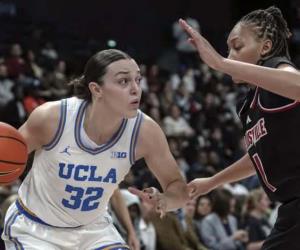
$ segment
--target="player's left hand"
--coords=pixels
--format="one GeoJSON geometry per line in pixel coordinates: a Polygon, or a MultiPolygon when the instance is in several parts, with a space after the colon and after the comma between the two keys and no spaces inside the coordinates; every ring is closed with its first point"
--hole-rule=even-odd
{"type": "Polygon", "coordinates": [[[131,193],[136,195],[141,199],[146,202],[152,205],[156,212],[160,214],[160,218],[164,217],[166,213],[167,206],[167,202],[165,197],[163,193],[159,192],[159,190],[153,187],[146,188],[142,190],[137,189],[133,187],[129,187],[128,189],[131,193]]]}
{"type": "Polygon", "coordinates": [[[221,70],[221,66],[224,58],[220,55],[204,37],[197,31],[190,26],[187,22],[180,18],[179,22],[181,26],[186,32],[189,36],[190,38],[188,39],[190,43],[194,45],[198,52],[201,58],[207,65],[216,70],[221,70]]]}

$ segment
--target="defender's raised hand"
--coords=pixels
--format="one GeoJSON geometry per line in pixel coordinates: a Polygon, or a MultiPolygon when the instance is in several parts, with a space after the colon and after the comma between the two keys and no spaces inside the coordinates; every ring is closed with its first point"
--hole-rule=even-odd
{"type": "Polygon", "coordinates": [[[221,68],[222,63],[224,59],[211,45],[202,35],[190,26],[187,22],[180,18],[179,22],[181,26],[187,33],[190,37],[189,40],[196,48],[201,58],[207,65],[216,70],[220,70],[221,68]]]}

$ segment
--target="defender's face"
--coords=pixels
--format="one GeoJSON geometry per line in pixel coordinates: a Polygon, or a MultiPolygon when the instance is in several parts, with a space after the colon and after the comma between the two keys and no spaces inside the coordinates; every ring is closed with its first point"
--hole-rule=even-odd
{"type": "Polygon", "coordinates": [[[141,96],[142,91],[140,85],[141,76],[139,67],[133,59],[123,59],[112,63],[107,67],[107,71],[103,78],[103,82],[102,89],[103,93],[102,97],[104,105],[113,112],[126,118],[131,118],[137,116],[137,111],[139,107],[141,96]]]}
{"type": "MultiPolygon", "coordinates": [[[[229,35],[227,42],[228,46],[228,52],[229,50],[228,58],[231,59],[244,62],[253,64],[257,64],[257,63],[261,57],[261,53],[263,45],[263,41],[259,41],[256,37],[255,33],[250,27],[240,23],[238,23],[233,29],[229,35]]],[[[237,79],[232,79],[236,82],[241,82],[237,79]]]]}

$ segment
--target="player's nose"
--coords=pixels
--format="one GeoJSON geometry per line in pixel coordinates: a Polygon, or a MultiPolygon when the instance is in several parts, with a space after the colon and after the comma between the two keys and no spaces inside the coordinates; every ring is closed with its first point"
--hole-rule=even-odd
{"type": "Polygon", "coordinates": [[[131,86],[131,94],[137,94],[139,92],[140,88],[139,84],[135,81],[132,81],[131,86]]]}
{"type": "Polygon", "coordinates": [[[228,54],[227,58],[232,60],[236,60],[236,59],[231,49],[228,54]]]}

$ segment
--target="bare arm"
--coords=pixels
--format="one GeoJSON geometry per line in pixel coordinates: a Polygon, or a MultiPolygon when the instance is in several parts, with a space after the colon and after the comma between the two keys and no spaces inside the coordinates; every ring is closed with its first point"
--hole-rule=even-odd
{"type": "MultiPolygon", "coordinates": [[[[166,207],[163,208],[164,211],[171,211],[179,208],[183,206],[187,200],[188,197],[187,192],[187,187],[185,182],[180,172],[176,162],[170,151],[166,138],[158,124],[149,117],[145,116],[144,120],[141,126],[141,129],[137,145],[137,158],[141,158],[144,157],[147,164],[151,171],[155,175],[159,182],[164,192],[163,196],[164,204],[159,204],[166,207]]],[[[143,192],[136,194],[143,198],[143,192]]]]}
{"type": "Polygon", "coordinates": [[[255,168],[248,154],[245,154],[241,159],[237,161],[233,164],[222,171],[218,173],[214,176],[212,178],[213,181],[216,186],[219,186],[226,183],[229,183],[241,180],[246,178],[255,174],[255,168]]]}
{"type": "Polygon", "coordinates": [[[218,70],[230,75],[234,78],[243,80],[244,81],[258,86],[267,90],[294,100],[300,100],[300,73],[296,69],[289,65],[285,64],[280,65],[277,69],[260,66],[228,59],[224,59],[218,70]]]}
{"type": "Polygon", "coordinates": [[[246,178],[255,174],[255,168],[248,154],[246,154],[239,160],[222,171],[211,177],[207,178],[202,178],[196,179],[189,183],[188,185],[190,192],[191,197],[194,198],[198,197],[200,195],[205,194],[218,187],[223,184],[237,181],[246,178]]]}
{"type": "Polygon", "coordinates": [[[126,231],[128,235],[128,243],[130,247],[130,249],[136,250],[140,250],[140,246],[139,241],[136,235],[135,230],[131,221],[128,209],[125,204],[124,200],[121,193],[119,189],[116,189],[111,198],[111,204],[114,211],[118,219],[126,230],[126,231]]]}
{"type": "Polygon", "coordinates": [[[206,64],[214,69],[230,75],[236,79],[242,80],[249,83],[294,100],[300,100],[300,72],[289,65],[283,64],[277,69],[260,66],[224,58],[216,51],[206,39],[184,21],[180,20],[181,25],[189,35],[191,43],[196,47],[201,58],[206,64]]]}
{"type": "Polygon", "coordinates": [[[246,250],[259,250],[261,249],[264,242],[265,241],[261,241],[257,242],[252,242],[248,244],[246,250]]]}
{"type": "Polygon", "coordinates": [[[60,102],[53,102],[49,103],[46,103],[36,108],[31,114],[26,122],[19,128],[19,132],[21,133],[25,140],[27,144],[28,148],[28,153],[38,149],[47,144],[51,141],[55,134],[56,130],[58,126],[60,113],[60,102]]]}

